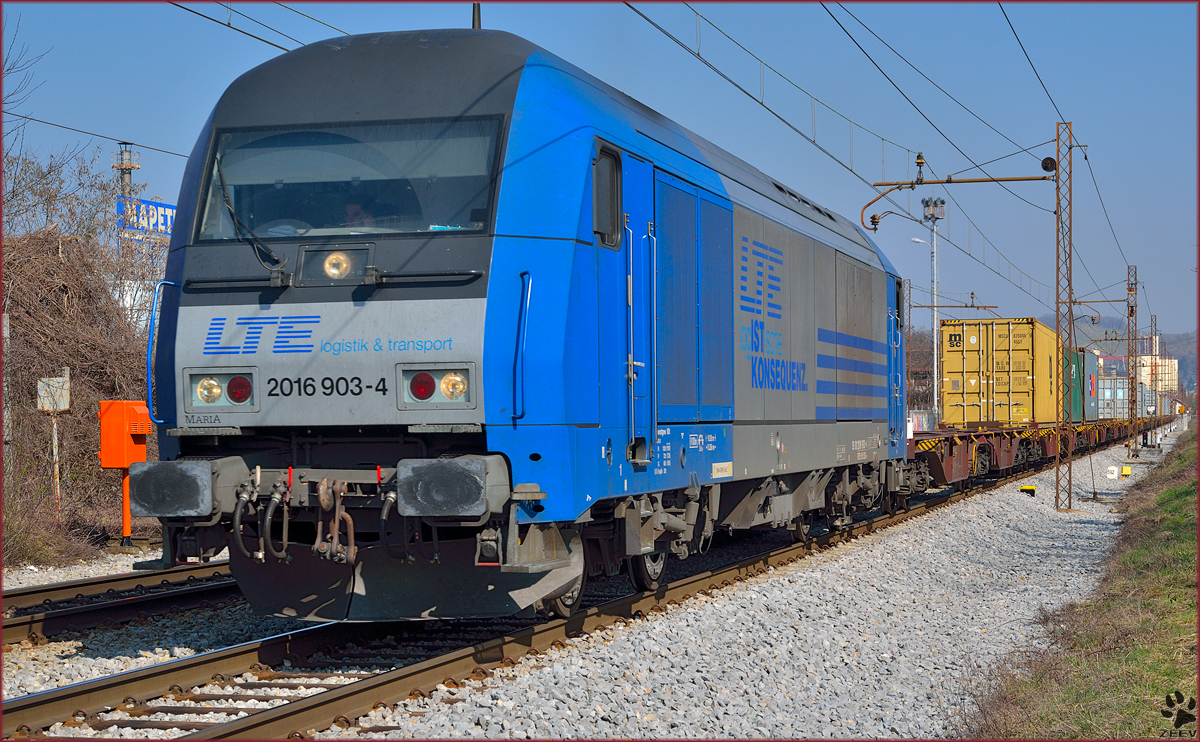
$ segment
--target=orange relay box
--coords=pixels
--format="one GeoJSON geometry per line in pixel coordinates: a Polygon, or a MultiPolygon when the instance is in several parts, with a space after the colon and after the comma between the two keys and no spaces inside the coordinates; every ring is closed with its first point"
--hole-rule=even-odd
{"type": "Polygon", "coordinates": [[[142,401],[101,401],[99,415],[101,430],[101,449],[99,453],[101,467],[111,469],[127,469],[131,463],[146,461],[146,438],[153,430],[146,403],[142,401]]]}
{"type": "Polygon", "coordinates": [[[146,461],[147,436],[153,432],[148,407],[144,401],[101,401],[99,415],[101,431],[101,449],[98,454],[102,468],[123,470],[123,511],[122,546],[132,546],[128,467],[133,463],[146,461]]]}

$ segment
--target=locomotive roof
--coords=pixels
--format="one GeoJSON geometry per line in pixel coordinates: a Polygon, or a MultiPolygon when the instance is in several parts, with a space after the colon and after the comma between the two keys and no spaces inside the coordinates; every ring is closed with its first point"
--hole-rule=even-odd
{"type": "MultiPolygon", "coordinates": [[[[548,57],[622,106],[640,134],[681,154],[699,150],[709,168],[746,189],[865,250],[889,271],[894,272],[886,258],[854,223],[794,191],[744,161],[629,96],[521,37],[497,30],[441,29],[341,36],[309,44],[272,59],[244,73],[228,87],[213,112],[214,129],[271,126],[284,121],[296,125],[330,123],[330,113],[320,96],[334,90],[345,121],[451,117],[479,115],[506,115],[513,110],[522,71],[532,54],[548,57]],[[396,74],[409,69],[420,69],[420,74],[396,74]]],[[[745,201],[746,194],[733,194],[734,200],[745,201]]]]}

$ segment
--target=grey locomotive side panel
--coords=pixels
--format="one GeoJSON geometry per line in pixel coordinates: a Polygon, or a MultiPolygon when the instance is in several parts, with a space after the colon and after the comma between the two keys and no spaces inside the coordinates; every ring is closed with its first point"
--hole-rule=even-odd
{"type": "Polygon", "coordinates": [[[754,387],[751,382],[756,343],[754,320],[759,316],[754,310],[760,300],[757,294],[757,261],[750,251],[751,245],[762,240],[764,218],[741,207],[734,206],[734,308],[735,338],[734,357],[735,421],[764,420],[765,408],[765,397],[762,389],[754,387]]]}
{"type": "Polygon", "coordinates": [[[734,478],[760,477],[783,473],[793,473],[886,459],[887,452],[887,423],[866,421],[842,421],[835,425],[809,422],[737,425],[733,426],[734,478]]]}
{"type": "MultiPolygon", "coordinates": [[[[874,339],[886,332],[886,318],[874,317],[883,298],[883,274],[855,261],[847,261],[843,317],[838,317],[837,264],[843,258],[831,247],[737,205],[734,210],[735,374],[734,477],[743,478],[804,471],[881,458],[886,444],[886,424],[859,421],[834,424],[837,354],[852,360],[879,362],[870,349],[818,343],[819,329],[834,333],[841,327],[855,337],[874,339]],[[761,376],[763,368],[770,369],[768,377],[761,376]]],[[[849,371],[855,383],[872,384],[870,373],[849,371]]],[[[857,395],[850,399],[852,406],[870,407],[870,396],[860,402],[857,395]]]]}
{"type": "Polygon", "coordinates": [[[885,405],[887,397],[875,396],[875,391],[886,383],[886,373],[878,373],[885,367],[886,355],[881,351],[886,345],[886,326],[881,320],[877,328],[885,334],[881,337],[877,332],[876,315],[886,312],[886,298],[883,292],[882,274],[854,260],[838,256],[836,260],[838,314],[835,341],[821,343],[822,349],[835,352],[837,360],[837,419],[862,419],[871,410],[885,405]]]}
{"type": "Polygon", "coordinates": [[[793,360],[803,364],[803,377],[798,389],[791,391],[791,420],[814,420],[816,400],[814,379],[817,366],[816,335],[816,319],[819,315],[817,296],[818,281],[815,272],[815,254],[818,248],[811,238],[792,231],[788,236],[788,253],[787,280],[791,289],[789,298],[793,309],[793,320],[790,327],[790,336],[793,360]]]}
{"type": "MultiPolygon", "coordinates": [[[[788,281],[787,269],[796,256],[789,251],[788,229],[773,220],[763,220],[763,237],[758,243],[750,245],[751,262],[762,274],[763,304],[757,333],[760,337],[760,367],[757,380],[764,393],[764,419],[778,421],[795,419],[792,413],[792,390],[801,386],[802,380],[797,373],[801,359],[791,339],[791,326],[793,322],[812,321],[809,317],[799,314],[796,299],[799,288],[788,281]]],[[[755,380],[752,372],[752,386],[755,380]]]]}
{"type": "Polygon", "coordinates": [[[349,425],[378,425],[432,423],[482,423],[484,418],[482,353],[486,299],[451,299],[402,302],[312,303],[302,309],[252,305],[181,306],[176,344],[179,391],[176,401],[181,428],[245,427],[311,425],[315,419],[349,425]],[[468,372],[468,393],[464,401],[420,404],[404,398],[404,369],[462,369],[468,372]],[[200,405],[192,398],[194,377],[220,374],[229,368],[253,375],[254,397],[244,405],[200,405]]]}
{"type": "Polygon", "coordinates": [[[814,243],[814,266],[815,282],[814,293],[816,305],[816,326],[818,330],[818,341],[814,344],[817,360],[814,365],[812,386],[815,390],[816,419],[834,420],[837,401],[835,390],[837,375],[836,367],[827,360],[836,356],[836,349],[823,341],[831,331],[837,331],[837,287],[836,254],[832,249],[819,243],[814,243]]]}

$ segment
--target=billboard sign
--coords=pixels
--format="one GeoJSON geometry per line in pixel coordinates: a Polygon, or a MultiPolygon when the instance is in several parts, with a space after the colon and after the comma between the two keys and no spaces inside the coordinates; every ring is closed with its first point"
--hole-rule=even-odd
{"type": "Polygon", "coordinates": [[[176,206],[150,200],[118,198],[116,208],[119,229],[129,231],[170,236],[176,213],[176,206]]]}

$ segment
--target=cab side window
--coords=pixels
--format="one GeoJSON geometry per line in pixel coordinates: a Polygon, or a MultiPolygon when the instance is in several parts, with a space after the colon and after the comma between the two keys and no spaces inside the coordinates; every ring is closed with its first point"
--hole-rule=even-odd
{"type": "Polygon", "coordinates": [[[621,228],[619,223],[620,205],[619,171],[616,154],[608,150],[601,150],[593,164],[594,233],[598,236],[600,244],[614,248],[620,241],[621,228]]]}

